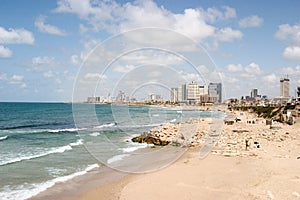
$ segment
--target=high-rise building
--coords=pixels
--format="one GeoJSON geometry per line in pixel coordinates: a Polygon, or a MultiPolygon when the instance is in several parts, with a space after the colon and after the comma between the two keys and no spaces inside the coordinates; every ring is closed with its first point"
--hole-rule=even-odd
{"type": "Polygon", "coordinates": [[[200,98],[199,88],[198,84],[194,81],[191,82],[193,83],[188,84],[187,87],[187,100],[191,102],[197,102],[200,98]]]}
{"type": "Polygon", "coordinates": [[[280,96],[286,98],[288,98],[290,96],[289,93],[289,79],[287,78],[281,78],[280,81],[280,96]]]}
{"type": "Polygon", "coordinates": [[[180,100],[183,102],[187,101],[187,85],[185,84],[184,83],[181,87],[181,95],[182,95],[180,100]]]}
{"type": "Polygon", "coordinates": [[[296,94],[297,92],[297,97],[300,97],[300,87],[297,87],[296,94]]]}
{"type": "Polygon", "coordinates": [[[220,83],[210,83],[208,87],[208,93],[211,99],[217,99],[212,101],[214,102],[218,102],[221,103],[222,101],[222,84],[220,83]]]}
{"type": "Polygon", "coordinates": [[[178,96],[178,88],[171,88],[171,102],[173,103],[177,103],[179,101],[178,96]]]}
{"type": "Polygon", "coordinates": [[[251,90],[250,95],[251,98],[255,98],[258,97],[258,89],[255,88],[251,90]]]}

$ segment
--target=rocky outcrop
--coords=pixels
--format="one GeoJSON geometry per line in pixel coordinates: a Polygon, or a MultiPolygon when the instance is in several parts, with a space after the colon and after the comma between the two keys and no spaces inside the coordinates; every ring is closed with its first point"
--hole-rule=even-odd
{"type": "Polygon", "coordinates": [[[191,119],[183,123],[172,124],[170,123],[161,125],[150,130],[146,132],[139,136],[132,138],[132,142],[144,143],[157,145],[164,146],[170,144],[177,146],[192,147],[196,146],[200,146],[203,142],[203,137],[206,131],[205,130],[209,120],[207,119],[191,119]]]}
{"type": "Polygon", "coordinates": [[[149,135],[143,134],[143,135],[132,138],[132,142],[143,143],[158,145],[163,146],[168,145],[169,143],[168,141],[164,141],[160,139],[149,135]]]}

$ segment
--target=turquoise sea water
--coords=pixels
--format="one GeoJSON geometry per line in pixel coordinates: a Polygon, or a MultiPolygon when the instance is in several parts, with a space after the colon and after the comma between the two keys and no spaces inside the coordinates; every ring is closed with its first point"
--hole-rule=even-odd
{"type": "Polygon", "coordinates": [[[112,163],[122,158],[122,154],[134,151],[148,146],[131,143],[130,138],[162,123],[175,123],[186,120],[192,117],[210,117],[212,113],[206,112],[157,107],[97,105],[83,104],[77,104],[75,110],[72,104],[56,103],[0,103],[0,199],[26,199],[41,192],[59,182],[63,182],[84,174],[94,168],[100,167],[102,162],[112,163]],[[108,148],[104,145],[97,146],[99,152],[103,152],[103,157],[100,159],[95,159],[88,151],[86,144],[96,143],[103,144],[103,138],[113,144],[115,148],[111,151],[101,151],[101,148],[108,148]],[[91,120],[93,113],[96,117],[97,121],[91,120]],[[76,125],[74,121],[74,109],[76,113],[76,125]]]}

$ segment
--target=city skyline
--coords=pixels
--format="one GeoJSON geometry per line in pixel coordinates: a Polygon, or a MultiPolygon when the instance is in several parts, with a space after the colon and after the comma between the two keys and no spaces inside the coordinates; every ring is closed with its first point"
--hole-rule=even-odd
{"type": "MultiPolygon", "coordinates": [[[[152,62],[156,65],[168,67],[177,66],[177,75],[187,82],[194,80],[202,84],[202,76],[213,82],[221,82],[224,89],[223,94],[225,99],[246,96],[251,88],[260,88],[260,92],[271,98],[280,96],[280,84],[278,80],[287,74],[290,80],[289,84],[291,97],[300,85],[300,19],[299,12],[300,2],[295,0],[268,2],[263,2],[255,0],[248,3],[231,0],[212,1],[206,0],[201,1],[189,0],[182,2],[167,0],[124,1],[78,0],[66,0],[46,1],[41,4],[31,0],[24,1],[8,0],[2,0],[0,11],[0,101],[72,101],[74,84],[77,80],[77,75],[93,49],[103,42],[119,34],[140,28],[150,27],[173,31],[191,39],[207,53],[215,68],[205,65],[194,66],[200,73],[188,69],[177,54],[162,52],[140,51],[135,54],[131,54],[116,62],[107,72],[102,70],[93,70],[86,72],[81,81],[91,87],[97,87],[88,83],[101,82],[95,93],[108,93],[113,90],[122,77],[152,62]],[[213,80],[217,74],[221,78],[213,80]]],[[[178,53],[189,50],[177,40],[170,38],[161,38],[161,35],[150,35],[145,34],[138,37],[130,37],[136,42],[145,41],[149,42],[154,41],[163,45],[169,40],[179,42],[171,45],[173,52],[178,53]]],[[[151,75],[154,80],[160,70],[154,67],[151,75]]],[[[110,55],[110,49],[106,48],[103,55],[110,55]]],[[[84,97],[91,95],[83,92],[84,97]]]]}

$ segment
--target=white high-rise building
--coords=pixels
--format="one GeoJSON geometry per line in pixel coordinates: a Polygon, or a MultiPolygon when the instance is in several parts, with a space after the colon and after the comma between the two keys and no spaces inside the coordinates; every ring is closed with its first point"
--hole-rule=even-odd
{"type": "Polygon", "coordinates": [[[199,101],[200,97],[199,86],[195,81],[191,81],[193,82],[187,85],[187,100],[190,101],[195,102],[199,101]]]}
{"type": "Polygon", "coordinates": [[[280,81],[280,96],[286,98],[290,97],[289,92],[289,79],[287,78],[281,78],[280,81]]]}
{"type": "Polygon", "coordinates": [[[179,92],[178,88],[171,88],[171,102],[173,103],[177,103],[179,99],[178,96],[178,90],[179,92]]]}

